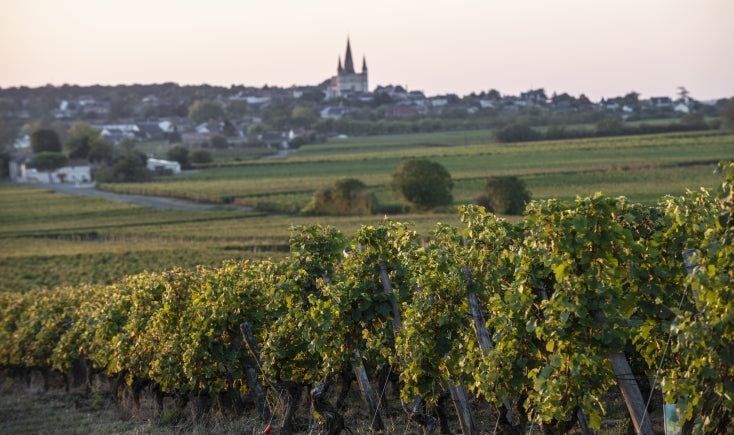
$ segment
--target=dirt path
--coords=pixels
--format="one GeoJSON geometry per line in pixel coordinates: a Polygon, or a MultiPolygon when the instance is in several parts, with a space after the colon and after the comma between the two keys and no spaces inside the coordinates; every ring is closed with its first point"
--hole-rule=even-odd
{"type": "Polygon", "coordinates": [[[107,200],[135,204],[157,208],[187,211],[206,211],[226,209],[245,211],[251,211],[252,209],[248,207],[234,206],[227,206],[220,204],[210,204],[181,199],[164,197],[124,194],[109,192],[96,189],[93,185],[49,184],[33,184],[33,186],[49,189],[65,193],[88,196],[99,197],[107,200]]]}

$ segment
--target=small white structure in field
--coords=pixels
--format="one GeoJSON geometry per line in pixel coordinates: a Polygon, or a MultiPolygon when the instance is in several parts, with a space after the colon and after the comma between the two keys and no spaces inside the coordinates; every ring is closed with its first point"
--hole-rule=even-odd
{"type": "Polygon", "coordinates": [[[149,158],[147,161],[146,165],[148,169],[154,172],[162,172],[170,170],[173,174],[177,174],[181,173],[181,166],[179,162],[149,158]]]}
{"type": "Polygon", "coordinates": [[[71,183],[75,184],[88,183],[92,181],[91,171],[91,167],[88,161],[84,159],[71,160],[67,165],[50,172],[46,171],[40,171],[34,168],[26,167],[30,159],[19,162],[11,162],[10,173],[13,180],[23,183],[71,183]]]}

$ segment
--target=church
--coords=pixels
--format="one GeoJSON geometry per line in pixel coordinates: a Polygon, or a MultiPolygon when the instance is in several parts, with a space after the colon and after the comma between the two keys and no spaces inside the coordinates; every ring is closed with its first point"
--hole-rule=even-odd
{"type": "Polygon", "coordinates": [[[327,98],[335,98],[355,94],[368,93],[368,72],[366,63],[366,59],[363,55],[362,70],[360,73],[356,72],[354,66],[349,38],[347,40],[346,53],[343,66],[340,56],[338,62],[337,75],[331,78],[327,91],[327,98]]]}

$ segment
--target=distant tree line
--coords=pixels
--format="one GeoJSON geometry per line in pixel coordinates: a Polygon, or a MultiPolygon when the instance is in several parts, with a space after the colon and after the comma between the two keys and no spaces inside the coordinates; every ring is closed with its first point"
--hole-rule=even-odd
{"type": "Polygon", "coordinates": [[[495,140],[506,143],[530,141],[571,139],[614,136],[649,134],[717,129],[721,126],[721,121],[717,120],[707,123],[701,114],[691,113],[682,117],[679,121],[663,124],[649,124],[643,123],[635,125],[626,123],[619,117],[607,117],[597,122],[593,128],[570,128],[560,125],[551,125],[543,132],[528,125],[516,123],[507,124],[494,132],[495,140]]]}

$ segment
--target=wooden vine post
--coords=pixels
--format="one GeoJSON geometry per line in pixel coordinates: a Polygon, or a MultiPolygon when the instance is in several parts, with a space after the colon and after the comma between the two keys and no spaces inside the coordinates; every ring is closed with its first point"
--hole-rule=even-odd
{"type": "MultiPolygon", "coordinates": [[[[263,421],[269,421],[271,416],[264,389],[258,379],[257,373],[254,367],[250,366],[245,368],[248,385],[252,392],[255,399],[258,410],[263,421]]],[[[245,322],[240,325],[240,330],[246,345],[254,362],[258,367],[262,367],[259,347],[257,342],[254,337],[251,326],[249,322],[245,322]]]]}
{"type": "MultiPolygon", "coordinates": [[[[607,352],[607,359],[609,361],[628,410],[632,419],[636,434],[645,435],[654,435],[652,424],[649,418],[643,418],[646,414],[646,405],[643,399],[635,378],[625,355],[619,352],[607,352]]],[[[606,323],[606,315],[601,311],[598,310],[593,313],[595,319],[601,324],[606,323]]]]}
{"type": "MultiPolygon", "coordinates": [[[[418,396],[415,398],[413,404],[409,406],[403,401],[402,394],[400,400],[403,408],[411,420],[422,426],[425,434],[431,434],[435,430],[436,422],[434,417],[424,414],[421,410],[421,405],[423,401],[422,397],[418,396]]],[[[393,290],[384,261],[380,260],[378,265],[379,269],[379,274],[383,287],[385,293],[391,296],[393,295],[393,290]]],[[[402,320],[397,303],[393,299],[392,304],[393,320],[392,318],[393,331],[396,337],[402,327],[402,320]]]]}
{"type": "Polygon", "coordinates": [[[355,361],[353,368],[357,381],[363,397],[368,406],[370,411],[370,415],[374,416],[372,423],[371,429],[381,431],[385,430],[385,425],[380,415],[378,405],[376,400],[368,377],[362,361],[361,353],[356,349],[354,353],[355,361]]]}
{"type": "MultiPolygon", "coordinates": [[[[467,282],[467,296],[476,336],[484,358],[486,358],[489,351],[493,349],[493,345],[487,329],[476,292],[471,291],[471,284],[473,279],[469,268],[465,266],[464,271],[467,282]]],[[[519,424],[513,413],[512,406],[509,398],[505,397],[501,400],[506,410],[505,417],[507,422],[513,427],[519,424]]]]}

